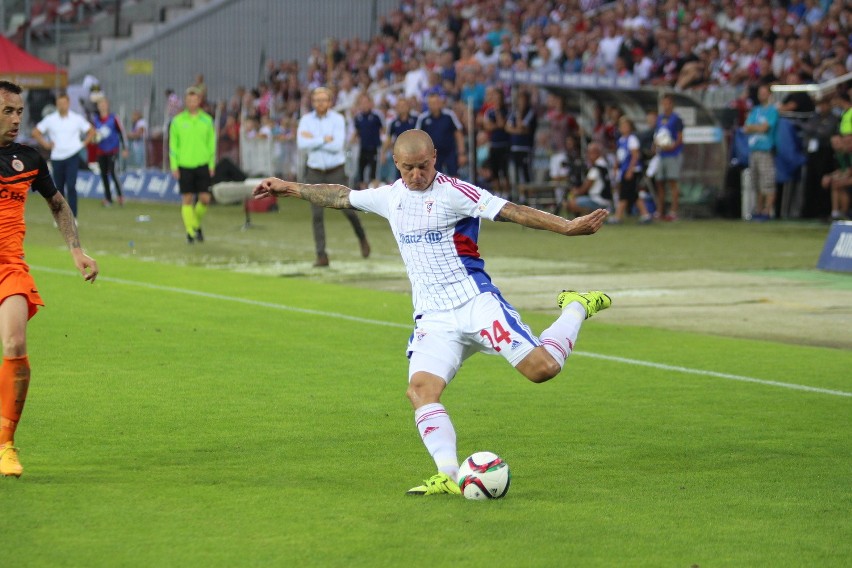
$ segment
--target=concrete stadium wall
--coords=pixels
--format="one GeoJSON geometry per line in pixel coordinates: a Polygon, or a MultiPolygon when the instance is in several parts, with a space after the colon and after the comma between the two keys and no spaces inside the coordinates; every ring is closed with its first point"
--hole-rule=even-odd
{"type": "Polygon", "coordinates": [[[297,59],[303,68],[311,48],[322,45],[326,38],[368,38],[378,32],[377,17],[399,6],[399,0],[210,0],[206,5],[173,22],[162,24],[155,30],[127,45],[112,48],[91,61],[72,70],[69,82],[80,82],[85,75],[91,74],[98,78],[104,91],[114,102],[114,110],[146,107],[153,93],[151,124],[154,128],[163,109],[165,88],[171,88],[180,93],[193,82],[198,73],[204,73],[210,99],[228,99],[239,84],[250,88],[258,83],[263,56],[276,60],[297,59]],[[126,72],[127,60],[153,60],[153,75],[133,75],[126,72]]]}

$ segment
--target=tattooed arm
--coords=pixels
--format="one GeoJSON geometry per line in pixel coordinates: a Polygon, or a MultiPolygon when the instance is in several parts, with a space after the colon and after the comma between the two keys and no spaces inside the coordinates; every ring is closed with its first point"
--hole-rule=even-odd
{"type": "Polygon", "coordinates": [[[260,182],[253,191],[253,197],[257,199],[272,195],[284,197],[297,197],[319,206],[338,209],[353,209],[348,196],[352,189],[345,186],[334,184],[304,184],[284,181],[277,178],[266,178],[260,182]]]}
{"type": "Polygon", "coordinates": [[[567,236],[589,235],[598,231],[608,216],[607,210],[599,209],[587,215],[570,220],[529,207],[508,202],[503,207],[495,218],[495,221],[513,222],[529,228],[549,231],[567,236]]]}
{"type": "Polygon", "coordinates": [[[87,281],[93,282],[99,273],[96,261],[84,253],[81,247],[75,219],[63,196],[57,192],[47,200],[58,228],[69,248],[77,268],[87,281]]]}

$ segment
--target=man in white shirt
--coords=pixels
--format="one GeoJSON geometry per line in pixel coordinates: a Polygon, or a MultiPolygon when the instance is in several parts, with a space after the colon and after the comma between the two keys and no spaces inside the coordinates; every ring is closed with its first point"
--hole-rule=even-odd
{"type": "Polygon", "coordinates": [[[80,151],[95,138],[95,129],[82,115],[70,110],[70,100],[67,94],[63,93],[56,98],[56,111],[45,116],[32,131],[32,135],[41,146],[50,152],[50,157],[53,173],[54,184],[66,199],[75,219],[77,218],[77,199],[76,184],[80,161],[80,151]]]}
{"type": "MultiPolygon", "coordinates": [[[[336,184],[345,185],[348,181],[344,167],[346,160],[344,145],[346,141],[346,126],[344,117],[338,112],[331,110],[332,96],[330,89],[319,87],[312,91],[311,103],[314,110],[300,118],[297,131],[297,147],[307,153],[305,182],[311,184],[336,184]]],[[[327,254],[323,207],[312,203],[312,221],[316,252],[315,267],[329,267],[329,259],[327,254]]],[[[370,248],[364,229],[356,213],[349,208],[343,211],[359,240],[362,257],[367,258],[370,253],[370,248]]]]}
{"type": "Polygon", "coordinates": [[[477,352],[501,355],[534,384],[546,381],[558,374],[572,351],[583,321],[612,304],[606,293],[563,291],[556,300],[562,315],[537,338],[512,306],[504,299],[484,269],[477,245],[481,218],[518,223],[523,226],[573,236],[594,234],[604,223],[608,212],[601,210],[570,220],[504,200],[482,189],[436,171],[436,152],[430,136],[421,130],[414,129],[401,133],[394,146],[394,161],[402,177],[391,185],[357,191],[338,184],[305,185],[268,177],[253,190],[256,199],[272,195],[298,197],[320,207],[363,210],[387,218],[395,237],[412,286],[415,326],[408,343],[409,371],[408,397],[414,407],[415,424],[439,471],[422,485],[408,490],[411,495],[461,494],[457,483],[458,465],[455,429],[439,397],[467,358],[477,352]]]}
{"type": "Polygon", "coordinates": [[[427,70],[418,57],[412,57],[409,61],[409,66],[403,80],[404,90],[404,96],[410,99],[415,98],[418,102],[422,102],[422,93],[429,87],[428,74],[427,70]]]}

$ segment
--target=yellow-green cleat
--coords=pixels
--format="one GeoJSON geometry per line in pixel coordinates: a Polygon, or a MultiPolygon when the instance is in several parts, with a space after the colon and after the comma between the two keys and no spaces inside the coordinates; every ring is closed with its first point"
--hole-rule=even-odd
{"type": "Polygon", "coordinates": [[[424,484],[413,488],[407,491],[407,495],[435,495],[442,494],[461,495],[461,491],[458,484],[447,475],[443,473],[439,473],[434,475],[424,482],[424,484]]]}
{"type": "Polygon", "coordinates": [[[560,293],[557,298],[557,304],[560,309],[564,309],[569,304],[576,301],[582,305],[586,313],[586,320],[600,311],[609,308],[612,303],[611,298],[606,294],[600,291],[592,291],[580,293],[575,291],[565,290],[560,293]]]}
{"type": "Polygon", "coordinates": [[[10,442],[0,445],[0,476],[20,477],[22,475],[23,469],[18,458],[18,449],[10,442]]]}

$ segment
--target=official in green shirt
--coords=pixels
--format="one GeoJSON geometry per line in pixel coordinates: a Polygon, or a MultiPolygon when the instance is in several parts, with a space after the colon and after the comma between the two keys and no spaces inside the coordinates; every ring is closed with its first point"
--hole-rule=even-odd
{"type": "Polygon", "coordinates": [[[169,146],[170,168],[173,176],[178,182],[182,201],[181,212],[186,231],[188,244],[204,241],[201,223],[211,200],[210,188],[215,170],[216,152],[216,131],[213,118],[201,108],[202,92],[196,87],[189,87],[185,94],[185,109],[174,117],[169,128],[169,146]]]}

